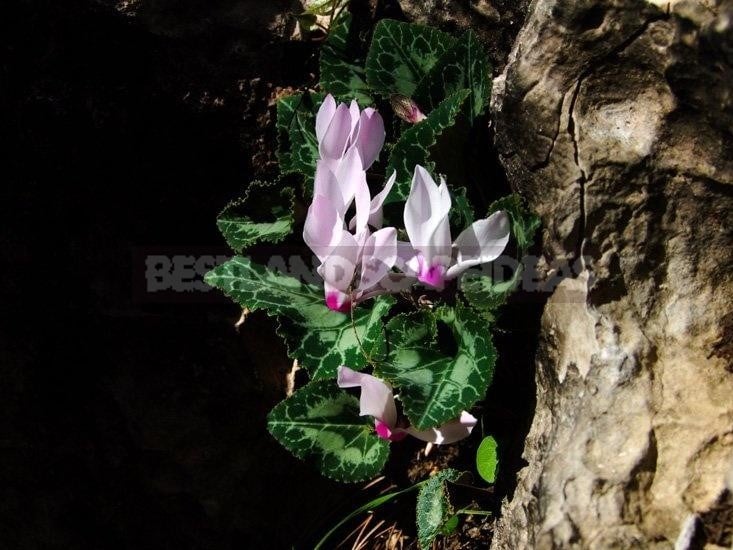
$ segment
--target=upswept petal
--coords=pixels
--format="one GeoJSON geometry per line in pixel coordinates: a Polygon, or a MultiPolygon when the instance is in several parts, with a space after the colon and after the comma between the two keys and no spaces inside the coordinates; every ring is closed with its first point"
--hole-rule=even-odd
{"type": "Polygon", "coordinates": [[[416,165],[410,193],[405,204],[404,215],[405,227],[410,241],[415,249],[423,255],[425,262],[428,266],[432,265],[434,257],[445,256],[450,250],[450,230],[447,218],[451,205],[451,199],[444,181],[439,188],[428,172],[422,166],[416,165]]]}
{"type": "Polygon", "coordinates": [[[349,140],[347,146],[351,147],[355,144],[357,136],[360,130],[359,126],[360,118],[360,110],[358,104],[355,100],[352,100],[349,106],[349,109],[351,121],[351,130],[349,136],[349,140]]]}
{"type": "Polygon", "coordinates": [[[340,388],[361,387],[360,404],[360,416],[368,415],[385,424],[391,431],[395,428],[397,420],[397,412],[392,389],[388,383],[368,374],[357,372],[345,366],[339,366],[337,373],[337,383],[340,388]]]}
{"type": "Polygon", "coordinates": [[[337,189],[333,192],[339,195],[343,202],[343,208],[340,212],[344,218],[352,202],[356,199],[357,223],[358,227],[366,227],[368,216],[370,199],[368,186],[366,180],[366,175],[362,167],[361,160],[358,153],[354,148],[347,152],[343,158],[338,164],[334,172],[337,185],[337,189]]]}
{"type": "Polygon", "coordinates": [[[503,211],[497,211],[487,218],[475,222],[460,234],[454,244],[457,250],[456,263],[448,270],[447,278],[455,278],[468,268],[495,260],[504,250],[509,240],[510,234],[510,223],[508,215],[503,211]]]}
{"type": "Polygon", "coordinates": [[[320,195],[329,199],[338,212],[342,213],[346,208],[342,191],[339,184],[336,173],[332,170],[340,165],[338,164],[333,164],[323,160],[318,160],[316,164],[316,170],[314,178],[314,188],[313,195],[316,196],[320,195]]]}
{"type": "Polygon", "coordinates": [[[351,114],[348,106],[342,103],[337,106],[333,116],[321,140],[319,140],[319,152],[322,159],[338,159],[344,155],[352,131],[351,114]]]}
{"type": "Polygon", "coordinates": [[[373,108],[366,108],[361,113],[359,117],[359,129],[355,144],[361,157],[363,164],[365,170],[369,169],[376,160],[384,144],[385,138],[385,131],[383,119],[379,113],[373,108]]]}
{"type": "Polygon", "coordinates": [[[436,444],[450,444],[465,438],[469,435],[477,423],[477,419],[464,410],[459,417],[444,424],[439,427],[426,430],[417,430],[412,427],[405,428],[405,431],[418,439],[436,444]]]}
{"type": "Polygon", "coordinates": [[[390,271],[394,265],[397,257],[397,233],[395,228],[389,227],[377,231],[368,238],[363,249],[363,254],[361,258],[361,278],[357,288],[360,293],[371,289],[382,281],[390,271]]]}
{"type": "Polygon", "coordinates": [[[303,233],[303,238],[306,244],[322,262],[342,240],[343,226],[343,219],[329,199],[321,195],[316,195],[307,213],[303,233]]]}
{"type": "Polygon", "coordinates": [[[383,210],[382,212],[383,205],[391,190],[396,180],[397,172],[393,171],[392,175],[388,179],[383,188],[372,200],[370,206],[370,210],[368,224],[375,228],[381,228],[383,224],[383,210]]]}
{"type": "Polygon", "coordinates": [[[332,95],[328,93],[320,107],[316,116],[316,125],[315,123],[316,136],[319,143],[321,142],[335,113],[337,106],[336,102],[332,95]]]}

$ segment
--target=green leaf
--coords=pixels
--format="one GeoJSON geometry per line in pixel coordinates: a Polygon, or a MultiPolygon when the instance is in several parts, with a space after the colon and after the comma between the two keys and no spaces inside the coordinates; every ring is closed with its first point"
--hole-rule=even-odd
{"type": "Polygon", "coordinates": [[[327,39],[322,47],[320,57],[320,83],[321,89],[327,91],[340,101],[350,101],[355,98],[361,107],[372,105],[373,101],[366,80],[365,71],[363,67],[364,60],[360,53],[358,38],[351,33],[352,15],[347,12],[343,12],[336,22],[332,25],[327,39]]]}
{"type": "Polygon", "coordinates": [[[315,463],[324,476],[343,482],[356,482],[371,478],[382,469],[389,455],[389,443],[375,434],[372,418],[359,415],[360,408],[358,399],[339,389],[333,380],[311,382],[275,407],[268,416],[268,430],[280,443],[298,458],[315,463]]]}
{"type": "Polygon", "coordinates": [[[459,232],[471,225],[475,220],[474,211],[466,195],[466,187],[458,187],[451,193],[452,197],[452,207],[449,215],[452,228],[456,228],[459,232]]]}
{"type": "Polygon", "coordinates": [[[440,531],[442,535],[448,536],[453,534],[457,530],[459,523],[459,515],[453,515],[445,522],[440,531]]]}
{"type": "Polygon", "coordinates": [[[496,319],[496,310],[506,303],[507,298],[516,288],[521,278],[522,268],[520,263],[510,279],[495,284],[491,276],[466,274],[461,278],[459,283],[461,291],[469,304],[488,322],[493,323],[496,319]]]}
{"type": "Polygon", "coordinates": [[[502,210],[506,211],[510,218],[511,223],[512,233],[522,254],[532,245],[537,229],[541,226],[541,221],[539,217],[528,209],[521,197],[517,194],[513,194],[502,198],[491,204],[488,210],[489,215],[497,211],[502,210]]]}
{"type": "Polygon", "coordinates": [[[464,89],[469,89],[471,93],[471,99],[468,104],[467,112],[471,121],[482,114],[488,103],[491,92],[491,69],[487,55],[478,39],[473,31],[469,30],[461,36],[454,46],[445,52],[421,81],[414,94],[414,99],[423,110],[430,111],[437,107],[444,99],[464,89]]]}
{"type": "Polygon", "coordinates": [[[364,353],[371,355],[378,353],[383,345],[382,318],[388,312],[394,301],[390,296],[382,296],[369,303],[369,307],[356,307],[353,312],[353,327],[351,316],[330,310],[324,303],[323,288],[301,282],[296,279],[251,262],[248,258],[237,256],[206,274],[205,280],[208,284],[221,290],[241,306],[253,311],[263,310],[272,316],[277,316],[281,324],[278,332],[287,342],[290,356],[298,360],[314,379],[335,377],[338,366],[345,365],[357,370],[364,367],[367,363],[364,353]]]}
{"type": "MultiPolygon", "coordinates": [[[[518,287],[523,271],[523,267],[520,261],[510,279],[496,282],[490,276],[465,274],[460,280],[460,288],[467,302],[485,319],[492,323],[496,317],[496,310],[503,305],[514,290],[518,287]]],[[[512,235],[516,241],[520,259],[523,258],[534,239],[535,234],[540,225],[540,219],[526,208],[519,195],[513,194],[494,202],[489,209],[489,215],[499,210],[506,211],[510,219],[512,235]]]]}
{"type": "Polygon", "coordinates": [[[282,173],[300,172],[309,180],[313,180],[316,164],[319,156],[317,139],[315,133],[315,116],[325,95],[307,92],[281,98],[277,104],[277,118],[276,125],[278,137],[278,150],[277,155],[282,173]]]}
{"type": "Polygon", "coordinates": [[[309,3],[309,4],[306,8],[306,12],[315,15],[327,16],[334,12],[345,0],[316,0],[309,3]]]}
{"type": "Polygon", "coordinates": [[[416,521],[418,529],[418,538],[420,549],[430,548],[437,535],[441,533],[447,521],[452,518],[453,509],[449,499],[446,483],[456,481],[460,475],[458,471],[451,469],[446,469],[440,471],[432,477],[422,486],[418,495],[416,509],[416,521]]]}
{"type": "Polygon", "coordinates": [[[378,366],[378,373],[398,388],[405,413],[413,426],[420,430],[436,427],[459,416],[461,411],[469,409],[474,403],[483,397],[492,378],[496,354],[486,323],[470,309],[458,304],[455,308],[443,307],[437,309],[434,314],[436,319],[449,327],[457,345],[456,356],[445,355],[434,341],[436,334],[432,322],[424,317],[434,315],[426,312],[398,315],[387,324],[389,354],[386,362],[378,366]]]}
{"type": "Polygon", "coordinates": [[[260,241],[275,243],[281,241],[291,233],[293,222],[294,194],[293,189],[289,187],[280,187],[276,184],[254,181],[249,186],[243,198],[234,201],[228,204],[217,218],[217,225],[228,244],[236,253],[240,253],[246,248],[260,241]]]}
{"type": "Polygon", "coordinates": [[[445,52],[455,44],[455,38],[434,28],[384,19],[376,25],[366,63],[366,77],[370,88],[386,98],[396,93],[411,97],[420,82],[445,52]]]}
{"type": "Polygon", "coordinates": [[[438,136],[447,128],[453,125],[465,100],[469,94],[469,90],[464,89],[450,96],[428,115],[427,118],[407,129],[393,147],[389,159],[387,173],[391,174],[393,170],[397,170],[397,176],[396,183],[389,195],[386,202],[390,203],[404,200],[408,195],[415,166],[419,164],[425,167],[429,172],[435,172],[434,167],[429,158],[429,148],[435,144],[438,136]]]}
{"type": "Polygon", "coordinates": [[[483,439],[478,448],[476,456],[476,466],[479,474],[487,483],[494,483],[496,478],[496,472],[498,467],[497,442],[491,435],[483,439]]]}

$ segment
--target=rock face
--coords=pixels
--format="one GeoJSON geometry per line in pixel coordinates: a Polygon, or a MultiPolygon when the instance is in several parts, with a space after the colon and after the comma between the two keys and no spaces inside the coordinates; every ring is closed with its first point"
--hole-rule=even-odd
{"type": "Polygon", "coordinates": [[[492,549],[545,548],[708,548],[731,547],[733,504],[729,487],[733,457],[733,117],[733,6],[712,2],[647,3],[640,0],[534,0],[503,74],[495,82],[493,106],[497,121],[495,139],[511,183],[543,218],[542,260],[547,272],[565,275],[546,306],[537,361],[537,410],[524,452],[528,466],[521,471],[514,498],[504,505],[492,549]],[[573,274],[562,267],[573,262],[582,267],[573,274]]]}

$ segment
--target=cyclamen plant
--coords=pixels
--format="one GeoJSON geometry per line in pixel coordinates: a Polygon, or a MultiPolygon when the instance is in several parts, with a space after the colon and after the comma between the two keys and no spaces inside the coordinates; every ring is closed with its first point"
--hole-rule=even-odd
{"type": "MultiPolygon", "coordinates": [[[[428,27],[384,20],[377,23],[366,58],[348,12],[337,19],[321,51],[321,89],[329,94],[305,92],[280,99],[277,108],[278,156],[283,177],[271,184],[254,182],[242,199],[232,203],[219,215],[218,226],[237,255],[258,242],[278,243],[294,233],[296,201],[308,204],[301,237],[316,257],[322,285],[308,283],[239,255],[209,272],[205,280],[249,311],[262,310],[276,318],[290,355],[309,373],[310,381],[275,407],[268,416],[268,430],[292,454],[314,464],[325,476],[349,483],[375,477],[389,457],[389,446],[409,436],[437,444],[451,444],[470,435],[478,420],[468,411],[483,398],[492,379],[496,356],[490,332],[497,310],[517,285],[521,267],[505,282],[469,269],[498,259],[511,242],[520,258],[530,244],[539,222],[514,195],[498,200],[475,222],[466,188],[438,174],[451,172],[451,165],[437,165],[431,152],[441,147],[440,136],[447,128],[471,128],[483,119],[490,91],[490,68],[478,41],[470,30],[459,39],[428,27]],[[444,324],[454,341],[455,353],[447,354],[437,326],[444,324]],[[382,185],[368,184],[384,168],[386,176],[382,185]],[[305,183],[301,189],[289,174],[300,175],[305,183]],[[393,110],[397,118],[386,125],[384,116],[393,110]],[[430,300],[417,298],[429,291],[430,300]]],[[[429,494],[439,502],[440,516],[422,519],[420,544],[427,547],[452,512],[443,485],[456,477],[447,472],[429,494]]],[[[481,463],[478,472],[495,470],[495,444],[488,445],[490,459],[481,463]]]]}

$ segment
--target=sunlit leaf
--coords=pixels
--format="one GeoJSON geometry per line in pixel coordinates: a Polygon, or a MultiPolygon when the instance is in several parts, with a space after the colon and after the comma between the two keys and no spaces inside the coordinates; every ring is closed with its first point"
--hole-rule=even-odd
{"type": "Polygon", "coordinates": [[[366,73],[367,81],[371,89],[385,97],[395,94],[400,94],[411,97],[420,82],[444,53],[456,43],[456,38],[431,27],[385,19],[376,24],[366,64],[366,73]]]}
{"type": "Polygon", "coordinates": [[[357,482],[374,477],[383,467],[389,455],[389,443],[375,434],[372,418],[359,416],[359,400],[342,390],[331,380],[321,380],[310,383],[276,406],[268,416],[267,429],[280,443],[297,457],[315,464],[324,476],[343,482],[357,482]]]}

